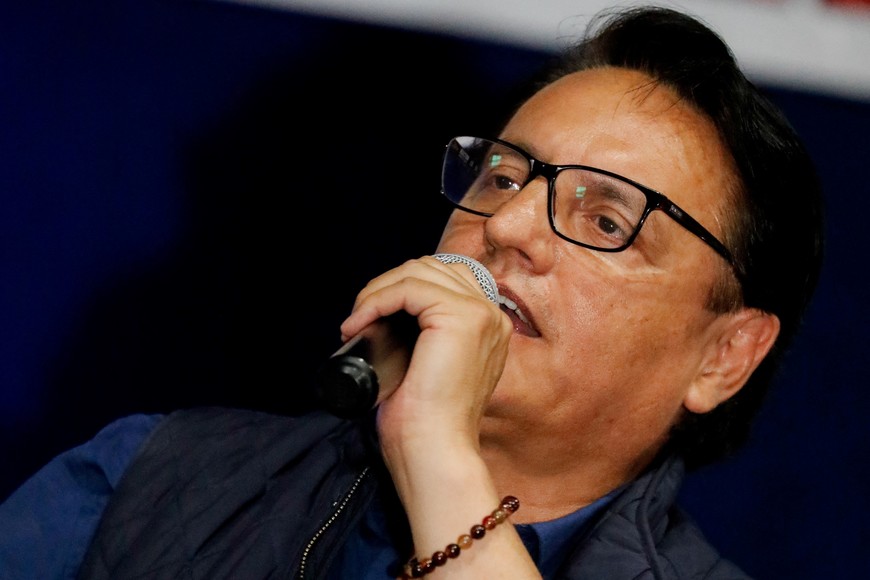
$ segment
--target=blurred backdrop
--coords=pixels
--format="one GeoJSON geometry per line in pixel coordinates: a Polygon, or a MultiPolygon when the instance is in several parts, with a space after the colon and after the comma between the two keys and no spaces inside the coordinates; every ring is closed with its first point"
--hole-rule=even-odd
{"type": "MultiPolygon", "coordinates": [[[[319,363],[339,345],[338,326],[365,280],[405,259],[432,252],[449,209],[438,195],[441,148],[456,133],[490,132],[517,84],[538,69],[551,51],[578,35],[593,5],[556,3],[575,17],[548,22],[545,2],[525,28],[509,6],[479,23],[446,2],[436,14],[391,13],[383,3],[229,2],[181,0],[95,0],[77,3],[34,0],[0,6],[0,500],[56,453],[89,439],[102,425],[119,415],[207,404],[231,405],[295,413],[311,407],[310,383],[319,363]]],[[[764,2],[742,14],[746,29],[734,30],[734,13],[709,12],[759,83],[786,112],[817,161],[828,200],[828,255],[817,300],[748,446],[737,458],[693,475],[684,485],[683,501],[719,549],[756,578],[860,578],[870,576],[868,437],[870,324],[867,222],[870,200],[867,174],[870,115],[869,52],[870,22],[865,2],[764,2]],[[761,24],[793,32],[781,45],[757,30],[761,24]],[[800,55],[788,43],[805,44],[800,55]]]]}

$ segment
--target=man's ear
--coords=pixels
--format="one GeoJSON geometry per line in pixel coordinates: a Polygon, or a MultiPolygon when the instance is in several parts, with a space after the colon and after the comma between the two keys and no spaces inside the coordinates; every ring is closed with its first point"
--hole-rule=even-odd
{"type": "Polygon", "coordinates": [[[687,410],[696,413],[706,413],[734,395],[741,389],[772,347],[779,333],[780,323],[776,316],[756,309],[744,308],[738,312],[720,317],[716,325],[722,324],[704,357],[698,374],[686,394],[684,405],[687,410]]]}

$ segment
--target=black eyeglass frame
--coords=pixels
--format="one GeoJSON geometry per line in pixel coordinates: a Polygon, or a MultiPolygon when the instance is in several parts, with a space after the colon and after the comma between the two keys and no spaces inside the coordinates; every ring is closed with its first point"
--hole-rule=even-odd
{"type": "MultiPolygon", "coordinates": [[[[663,194],[633,180],[610,171],[590,166],[576,164],[566,165],[554,165],[538,160],[518,146],[501,139],[464,136],[476,140],[482,140],[498,144],[517,152],[529,162],[529,176],[520,188],[524,188],[538,176],[546,177],[548,185],[548,218],[552,231],[559,237],[570,243],[597,251],[612,252],[619,252],[629,248],[638,235],[648,216],[655,210],[660,210],[684,228],[708,245],[728,262],[731,266],[736,268],[732,255],[725,245],[695,219],[663,194]],[[560,172],[570,169],[580,169],[608,176],[634,186],[644,194],[647,201],[640,219],[634,231],[622,246],[614,248],[605,248],[584,243],[568,237],[556,228],[554,203],[555,193],[555,179],[560,172]]],[[[447,194],[444,187],[444,162],[442,168],[442,182],[441,193],[453,206],[464,211],[484,217],[491,217],[494,213],[475,210],[465,207],[454,201],[447,194]]],[[[452,143],[461,137],[455,137],[448,142],[444,156],[445,160],[452,143]]]]}

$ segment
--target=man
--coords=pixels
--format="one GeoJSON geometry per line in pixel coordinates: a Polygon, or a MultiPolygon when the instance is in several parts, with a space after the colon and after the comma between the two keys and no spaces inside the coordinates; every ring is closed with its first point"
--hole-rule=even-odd
{"type": "Polygon", "coordinates": [[[392,576],[462,578],[743,578],[739,568],[720,557],[673,502],[685,467],[698,467],[738,448],[777,363],[797,329],[818,275],[821,252],[821,200],[810,161],[788,124],[739,72],[726,46],[701,23],[669,9],[632,9],[598,22],[587,40],[565,55],[505,124],[498,137],[456,137],[446,147],[441,191],[455,206],[436,251],[465,255],[483,264],[497,281],[500,306],[486,300],[468,268],[427,257],[411,260],[374,279],[363,289],[341,331],[346,340],[394,311],[408,311],[421,327],[410,364],[398,388],[365,418],[352,422],[320,413],[294,418],[220,409],[195,409],[161,417],[132,417],[109,426],[94,441],[55,460],[0,507],[0,520],[18,535],[0,542],[9,577],[16,578],[54,558],[39,577],[124,578],[387,578],[392,576]],[[65,494],[51,496],[60,481],[65,494]]]}

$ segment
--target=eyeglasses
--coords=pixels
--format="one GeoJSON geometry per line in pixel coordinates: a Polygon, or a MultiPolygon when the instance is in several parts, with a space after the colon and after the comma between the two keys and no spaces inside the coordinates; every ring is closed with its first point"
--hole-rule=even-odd
{"type": "Polygon", "coordinates": [[[633,243],[650,212],[660,210],[712,248],[733,266],[733,258],[728,249],[702,225],[662,194],[627,178],[605,170],[582,165],[551,165],[538,160],[517,146],[499,139],[460,136],[453,138],[447,145],[442,166],[442,192],[451,203],[462,210],[485,217],[491,216],[537,176],[544,176],[548,182],[548,217],[552,230],[560,237],[571,243],[598,251],[617,252],[624,250],[633,243]]]}

